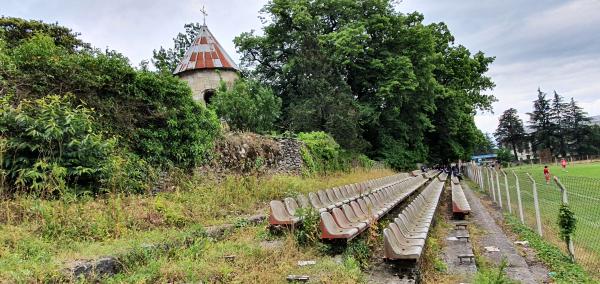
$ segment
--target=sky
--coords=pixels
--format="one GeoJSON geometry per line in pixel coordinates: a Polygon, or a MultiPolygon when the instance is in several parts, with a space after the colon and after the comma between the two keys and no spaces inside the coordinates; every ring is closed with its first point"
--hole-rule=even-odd
{"type": "MultiPolygon", "coordinates": [[[[511,107],[516,108],[525,123],[528,119],[526,113],[530,112],[539,87],[550,95],[555,91],[569,100],[572,96],[590,115],[600,115],[600,13],[600,0],[586,0],[558,1],[516,0],[404,0],[398,1],[397,9],[405,13],[417,11],[423,14],[426,22],[445,22],[455,37],[457,44],[462,44],[474,52],[481,51],[496,58],[487,75],[497,84],[491,92],[498,100],[493,106],[493,112],[478,113],[475,118],[477,126],[485,132],[493,133],[497,126],[499,114],[511,107]]],[[[206,21],[211,31],[231,56],[235,59],[239,59],[232,41],[236,35],[253,30],[261,31],[260,11],[266,0],[103,0],[0,0],[0,15],[55,22],[81,33],[81,38],[96,47],[114,49],[126,55],[134,65],[151,58],[153,49],[172,46],[172,38],[182,30],[185,23],[202,21],[203,17],[200,11],[204,5],[208,13],[206,21]]]]}

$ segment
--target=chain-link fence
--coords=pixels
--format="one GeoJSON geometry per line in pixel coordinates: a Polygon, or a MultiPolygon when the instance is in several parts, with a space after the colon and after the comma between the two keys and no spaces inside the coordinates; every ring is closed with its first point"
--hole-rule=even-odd
{"type": "Polygon", "coordinates": [[[574,235],[572,236],[575,260],[596,278],[600,280],[600,178],[568,176],[562,176],[555,181],[554,179],[547,179],[542,172],[534,172],[528,173],[527,169],[509,170],[499,170],[485,167],[467,166],[466,173],[472,180],[479,184],[502,210],[519,218],[524,224],[540,234],[548,241],[556,245],[566,253],[570,253],[567,246],[560,238],[558,222],[559,210],[563,200],[567,201],[577,220],[577,225],[574,235]],[[564,198],[558,182],[561,183],[566,193],[564,198]]]}

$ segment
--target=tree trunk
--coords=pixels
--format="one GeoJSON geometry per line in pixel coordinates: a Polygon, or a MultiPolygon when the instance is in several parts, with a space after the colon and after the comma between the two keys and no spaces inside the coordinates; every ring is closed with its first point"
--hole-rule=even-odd
{"type": "Polygon", "coordinates": [[[515,143],[514,142],[510,144],[512,144],[512,146],[515,160],[517,161],[519,160],[518,157],[515,143]]]}

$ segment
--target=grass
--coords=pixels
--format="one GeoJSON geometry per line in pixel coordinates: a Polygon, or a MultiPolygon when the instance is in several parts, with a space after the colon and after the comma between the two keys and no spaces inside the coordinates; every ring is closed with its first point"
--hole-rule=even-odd
{"type": "Polygon", "coordinates": [[[513,216],[509,215],[505,215],[505,221],[509,228],[520,237],[520,239],[528,241],[530,247],[537,251],[537,258],[538,258],[547,265],[550,270],[551,270],[553,279],[559,283],[599,283],[586,274],[581,266],[571,261],[568,256],[563,253],[559,248],[549,243],[529,228],[521,224],[519,220],[513,216]]]}
{"type": "MultiPolygon", "coordinates": [[[[570,208],[575,214],[577,225],[573,239],[575,247],[575,259],[593,277],[600,280],[600,234],[596,233],[600,225],[600,209],[597,205],[600,200],[600,179],[592,177],[574,176],[563,175],[559,177],[561,181],[567,189],[570,208]]],[[[507,177],[512,215],[520,222],[519,218],[516,185],[516,179],[518,178],[521,195],[525,226],[533,230],[537,230],[532,184],[524,173],[530,172],[536,183],[539,203],[543,235],[544,240],[552,244],[564,253],[568,253],[566,246],[559,236],[558,218],[561,201],[560,188],[553,182],[546,184],[542,171],[529,171],[528,166],[514,168],[517,178],[509,172],[507,177]]],[[[504,178],[500,177],[499,182],[501,191],[500,195],[503,201],[504,211],[508,213],[506,188],[504,178]]],[[[580,172],[571,169],[570,173],[581,174],[592,168],[599,168],[600,164],[577,164],[575,168],[585,166],[585,170],[580,172]]],[[[489,185],[486,176],[486,191],[489,185]]]]}
{"type": "Polygon", "coordinates": [[[266,230],[266,225],[240,228],[225,240],[216,242],[208,239],[201,239],[188,248],[175,250],[156,255],[143,256],[125,264],[125,272],[103,280],[106,283],[183,283],[285,283],[287,275],[310,275],[311,282],[328,283],[356,283],[364,281],[359,262],[350,257],[337,260],[333,257],[322,253],[315,247],[299,247],[291,234],[285,234],[280,237],[273,237],[266,230]],[[317,264],[301,267],[296,263],[302,260],[315,260],[317,264]],[[260,244],[269,241],[276,241],[278,245],[269,247],[260,244]],[[234,256],[234,260],[228,260],[223,256],[234,256]]]}
{"type": "MultiPolygon", "coordinates": [[[[565,171],[563,171],[561,166],[554,164],[548,164],[551,174],[555,175],[559,177],[569,176],[578,177],[583,177],[600,178],[600,163],[577,163],[573,164],[569,163],[567,166],[565,171]]],[[[533,165],[526,165],[515,167],[509,169],[521,172],[538,173],[543,173],[544,165],[535,164],[533,165]]]]}
{"type": "Polygon", "coordinates": [[[0,201],[0,282],[44,282],[54,278],[65,265],[77,259],[88,259],[129,250],[147,244],[182,238],[202,227],[225,223],[235,223],[240,216],[267,212],[266,204],[270,200],[330,187],[372,179],[393,174],[390,170],[358,170],[347,173],[341,173],[325,176],[301,177],[283,175],[263,178],[253,177],[229,177],[219,182],[198,176],[174,174],[172,188],[155,196],[139,195],[112,195],[101,198],[65,198],[58,200],[40,200],[25,196],[0,201]]]}

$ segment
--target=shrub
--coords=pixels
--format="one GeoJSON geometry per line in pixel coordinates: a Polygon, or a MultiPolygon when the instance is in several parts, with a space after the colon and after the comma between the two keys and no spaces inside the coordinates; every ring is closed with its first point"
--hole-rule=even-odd
{"type": "Polygon", "coordinates": [[[341,148],[334,138],[325,132],[320,131],[318,132],[298,133],[298,139],[305,143],[306,149],[302,149],[302,154],[305,165],[311,172],[324,172],[338,170],[342,168],[340,157],[341,148]]]}
{"type": "Polygon", "coordinates": [[[2,112],[0,114],[0,135],[6,139],[2,167],[6,170],[9,183],[21,189],[28,188],[39,194],[53,194],[65,190],[69,184],[80,186],[96,191],[102,180],[109,174],[104,166],[115,149],[115,139],[106,139],[98,132],[93,129],[93,111],[82,106],[73,108],[68,101],[69,97],[49,96],[35,101],[22,100],[16,107],[11,106],[6,97],[0,100],[2,112]]]}
{"type": "Polygon", "coordinates": [[[220,118],[224,119],[228,123],[232,129],[244,131],[250,131],[260,133],[266,133],[275,129],[274,125],[281,113],[281,99],[273,94],[272,90],[262,85],[257,81],[249,79],[238,79],[230,89],[222,82],[217,94],[211,101],[210,108],[214,109],[220,118]]]}
{"type": "Polygon", "coordinates": [[[214,145],[214,141],[220,132],[220,126],[215,113],[194,101],[190,89],[186,83],[173,76],[148,72],[141,72],[136,75],[135,86],[135,94],[144,107],[140,107],[133,141],[132,146],[141,156],[156,164],[171,165],[188,168],[201,164],[207,160],[214,145]]]}
{"type": "Polygon", "coordinates": [[[299,208],[296,212],[296,216],[302,218],[302,224],[293,231],[294,236],[298,244],[304,246],[316,244],[319,240],[319,226],[320,218],[318,212],[312,208],[299,208]]]}
{"type": "Polygon", "coordinates": [[[23,99],[35,100],[51,94],[71,92],[77,100],[94,109],[98,120],[94,122],[104,131],[119,138],[126,150],[133,150],[137,156],[155,165],[171,165],[188,168],[204,162],[213,146],[213,142],[219,131],[219,124],[215,113],[193,101],[191,90],[186,83],[171,75],[136,70],[130,66],[127,58],[114,51],[87,50],[71,52],[64,47],[55,45],[55,39],[43,34],[38,34],[25,39],[16,47],[6,52],[0,43],[0,64],[6,62],[11,63],[0,68],[0,95],[7,90],[15,95],[12,102],[16,104],[23,99]]]}

